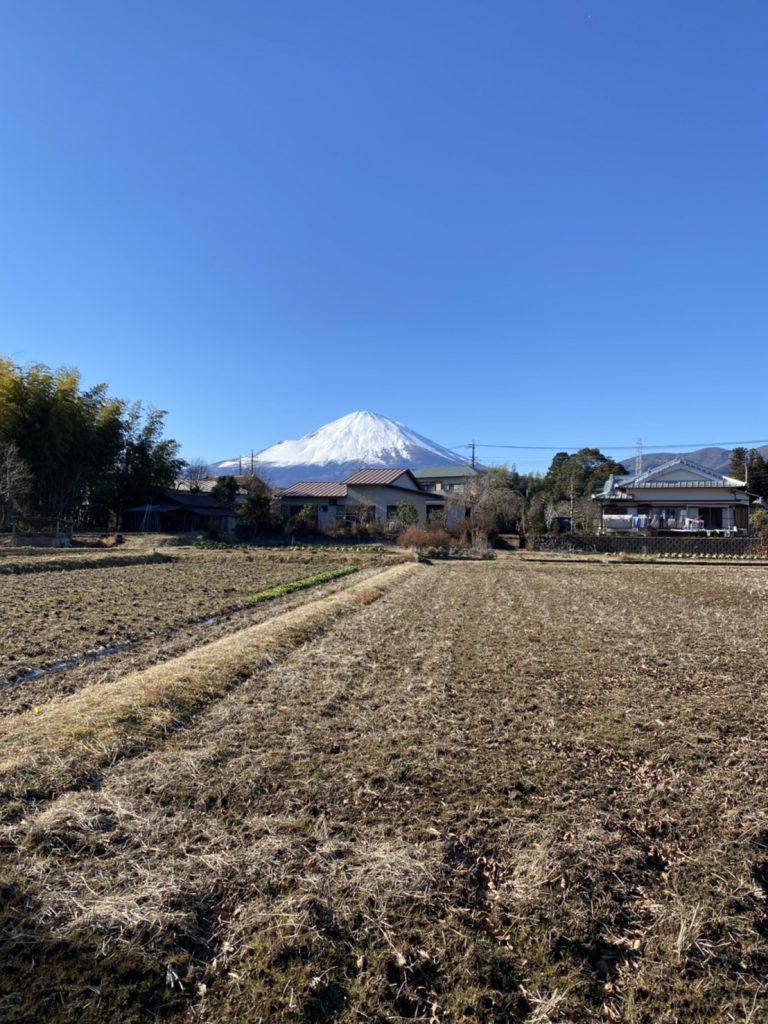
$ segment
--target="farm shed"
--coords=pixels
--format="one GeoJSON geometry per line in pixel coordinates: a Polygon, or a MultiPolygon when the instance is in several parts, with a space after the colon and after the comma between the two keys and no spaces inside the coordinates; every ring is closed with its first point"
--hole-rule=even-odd
{"type": "Polygon", "coordinates": [[[72,524],[57,517],[25,516],[17,516],[12,523],[12,546],[50,547],[55,548],[71,546],[72,541],[72,524]]]}
{"type": "Polygon", "coordinates": [[[707,534],[746,534],[748,530],[748,516],[751,496],[744,481],[722,475],[684,458],[677,458],[644,473],[609,477],[602,491],[592,497],[601,506],[602,533],[640,533],[663,535],[700,533],[707,534]]]}
{"type": "Polygon", "coordinates": [[[122,528],[125,532],[145,531],[150,532],[186,532],[198,530],[233,531],[235,524],[235,512],[231,507],[226,506],[207,494],[169,491],[163,491],[146,504],[123,509],[121,518],[122,528]]]}

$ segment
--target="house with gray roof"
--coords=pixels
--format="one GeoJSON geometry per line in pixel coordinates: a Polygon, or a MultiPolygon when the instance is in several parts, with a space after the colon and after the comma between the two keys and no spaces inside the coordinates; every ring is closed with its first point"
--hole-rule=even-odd
{"type": "Polygon", "coordinates": [[[684,533],[731,535],[748,533],[750,500],[756,497],[748,492],[745,481],[722,475],[683,457],[676,457],[661,465],[640,474],[614,475],[608,478],[602,490],[592,497],[601,507],[601,531],[607,533],[647,533],[661,535],[684,533]]]}
{"type": "Polygon", "coordinates": [[[438,493],[451,494],[460,494],[464,492],[470,480],[481,475],[482,470],[467,463],[462,465],[448,465],[421,468],[413,470],[413,475],[424,489],[438,493]]]}

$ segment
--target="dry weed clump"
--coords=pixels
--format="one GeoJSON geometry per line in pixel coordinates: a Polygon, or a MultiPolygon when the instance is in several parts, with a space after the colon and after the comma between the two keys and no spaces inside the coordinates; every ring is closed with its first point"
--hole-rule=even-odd
{"type": "Polygon", "coordinates": [[[397,539],[397,544],[401,547],[421,549],[425,547],[448,550],[453,542],[449,533],[443,528],[410,526],[401,532],[397,539]]]}
{"type": "Polygon", "coordinates": [[[382,591],[372,588],[371,589],[361,590],[354,594],[353,599],[357,604],[370,604],[378,600],[382,595],[382,591]]]}

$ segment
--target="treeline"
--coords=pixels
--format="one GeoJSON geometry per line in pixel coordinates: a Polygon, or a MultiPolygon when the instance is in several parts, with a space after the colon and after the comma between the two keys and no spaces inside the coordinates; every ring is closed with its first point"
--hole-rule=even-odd
{"type": "Polygon", "coordinates": [[[728,474],[733,478],[747,481],[749,491],[757,494],[768,500],[768,463],[757,449],[748,449],[744,447],[737,447],[732,450],[728,474]]]}
{"type": "Polygon", "coordinates": [[[164,436],[164,412],[110,396],[104,383],[83,391],[78,370],[65,367],[54,369],[44,365],[22,367],[0,356],[0,526],[7,526],[14,513],[59,516],[73,520],[80,527],[110,528],[116,526],[121,508],[143,503],[156,488],[172,488],[186,462],[179,457],[179,443],[164,436]]]}
{"type": "MultiPolygon", "coordinates": [[[[560,452],[555,455],[545,474],[520,474],[513,468],[502,467],[490,470],[470,483],[467,494],[476,522],[481,529],[520,530],[525,533],[538,534],[566,529],[584,533],[594,532],[599,526],[600,508],[590,497],[601,489],[611,474],[624,475],[628,470],[595,448],[584,448],[575,453],[560,452]]],[[[749,491],[768,499],[768,463],[758,450],[740,447],[732,450],[728,475],[741,480],[747,479],[749,491]]]]}
{"type": "Polygon", "coordinates": [[[513,468],[501,467],[488,470],[470,482],[466,492],[455,499],[460,503],[466,498],[472,510],[472,519],[478,530],[488,532],[503,530],[537,534],[559,529],[558,522],[565,518],[572,520],[573,529],[586,532],[596,529],[600,511],[590,497],[600,489],[611,474],[625,474],[625,468],[595,448],[584,448],[574,453],[560,452],[555,455],[546,474],[520,474],[513,468]]]}

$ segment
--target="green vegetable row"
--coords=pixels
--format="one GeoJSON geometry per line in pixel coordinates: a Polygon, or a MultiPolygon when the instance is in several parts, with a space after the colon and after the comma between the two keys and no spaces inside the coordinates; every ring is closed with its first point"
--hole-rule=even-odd
{"type": "Polygon", "coordinates": [[[253,604],[273,599],[297,591],[309,588],[350,574],[359,571],[359,566],[346,566],[335,569],[325,571],[297,580],[278,585],[250,596],[247,600],[246,604],[253,604]]]}

